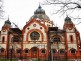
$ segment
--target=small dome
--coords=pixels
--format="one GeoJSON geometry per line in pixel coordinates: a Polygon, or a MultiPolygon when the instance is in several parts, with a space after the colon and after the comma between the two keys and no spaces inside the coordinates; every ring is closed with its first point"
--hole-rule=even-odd
{"type": "Polygon", "coordinates": [[[45,14],[45,12],[40,5],[39,5],[38,9],[33,13],[35,14],[45,14]]]}
{"type": "Polygon", "coordinates": [[[71,22],[71,18],[69,18],[68,15],[65,19],[65,22],[70,23],[71,22]]]}
{"type": "Polygon", "coordinates": [[[10,23],[9,18],[6,22],[5,20],[5,24],[11,24],[11,21],[10,23]]]}

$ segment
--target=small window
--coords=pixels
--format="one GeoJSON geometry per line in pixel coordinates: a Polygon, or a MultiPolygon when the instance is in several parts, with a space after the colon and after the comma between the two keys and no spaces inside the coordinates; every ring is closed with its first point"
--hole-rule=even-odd
{"type": "Polygon", "coordinates": [[[13,42],[19,42],[19,38],[15,36],[13,38],[13,42]]]}
{"type": "Polygon", "coordinates": [[[18,52],[16,53],[21,53],[21,49],[20,49],[16,51],[18,52]]]}
{"type": "Polygon", "coordinates": [[[0,51],[2,54],[4,52],[4,48],[1,48],[0,51]]]}
{"type": "Polygon", "coordinates": [[[52,49],[53,54],[57,53],[56,52],[56,50],[54,49],[52,49]]]}
{"type": "Polygon", "coordinates": [[[25,53],[28,53],[28,50],[26,48],[25,53]]]}
{"type": "Polygon", "coordinates": [[[14,49],[10,49],[9,52],[9,53],[13,53],[14,51],[14,49]]]}
{"type": "Polygon", "coordinates": [[[60,50],[60,54],[64,54],[65,52],[65,50],[60,50]]]}
{"type": "Polygon", "coordinates": [[[75,54],[76,52],[76,50],[75,49],[71,49],[71,54],[75,54]]]}
{"type": "Polygon", "coordinates": [[[5,37],[2,37],[2,43],[6,42],[5,41],[5,37]]]}
{"type": "Polygon", "coordinates": [[[45,50],[42,50],[42,54],[45,54],[45,50]]]}
{"type": "Polygon", "coordinates": [[[70,35],[70,40],[72,44],[73,42],[73,37],[74,36],[70,35]]]}
{"type": "Polygon", "coordinates": [[[53,41],[56,42],[60,42],[60,38],[56,37],[58,38],[54,38],[53,41]]]}

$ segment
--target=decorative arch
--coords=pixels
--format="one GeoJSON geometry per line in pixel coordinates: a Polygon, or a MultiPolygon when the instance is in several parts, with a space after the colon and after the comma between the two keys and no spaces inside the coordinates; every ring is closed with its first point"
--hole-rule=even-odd
{"type": "Polygon", "coordinates": [[[38,20],[34,19],[30,20],[32,21],[27,22],[27,24],[23,27],[22,34],[24,34],[26,28],[32,24],[34,22],[38,23],[39,25],[44,27],[46,33],[48,29],[44,24],[40,24],[42,23],[38,20]]]}
{"type": "Polygon", "coordinates": [[[44,37],[43,33],[38,29],[34,29],[30,30],[28,33],[27,31],[26,40],[28,43],[28,35],[32,33],[34,31],[38,32],[39,34],[40,32],[41,37],[41,41],[43,41],[44,37]]]}

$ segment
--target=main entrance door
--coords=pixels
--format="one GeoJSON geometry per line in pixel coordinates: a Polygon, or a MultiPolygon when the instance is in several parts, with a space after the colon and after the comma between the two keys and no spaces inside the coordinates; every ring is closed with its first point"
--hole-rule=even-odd
{"type": "Polygon", "coordinates": [[[39,54],[37,53],[39,53],[39,49],[37,47],[33,47],[32,49],[31,47],[31,57],[34,58],[38,58],[39,54]]]}

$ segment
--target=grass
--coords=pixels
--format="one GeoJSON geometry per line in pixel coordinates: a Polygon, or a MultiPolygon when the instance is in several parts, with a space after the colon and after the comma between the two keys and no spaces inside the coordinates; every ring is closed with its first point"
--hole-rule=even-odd
{"type": "MultiPolygon", "coordinates": [[[[0,61],[11,61],[10,59],[0,59],[0,61]]],[[[12,59],[12,61],[18,61],[17,60],[13,59],[12,59]]]]}

